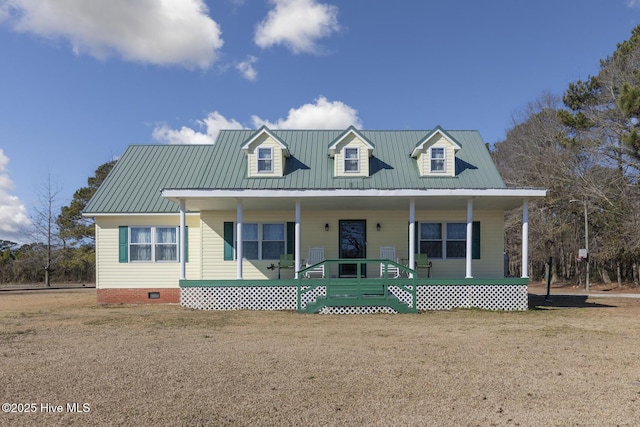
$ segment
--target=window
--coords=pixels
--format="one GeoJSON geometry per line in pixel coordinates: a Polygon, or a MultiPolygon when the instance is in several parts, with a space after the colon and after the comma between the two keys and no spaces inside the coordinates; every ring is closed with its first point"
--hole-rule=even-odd
{"type": "Polygon", "coordinates": [[[431,172],[445,172],[445,147],[432,147],[430,151],[431,153],[431,172]]]}
{"type": "Polygon", "coordinates": [[[177,227],[130,227],[129,252],[129,259],[133,262],[156,262],[177,261],[178,248],[177,241],[177,227]]]}
{"type": "Polygon", "coordinates": [[[443,244],[442,235],[442,224],[438,223],[420,223],[420,240],[419,245],[420,253],[426,253],[431,258],[442,258],[442,248],[443,244]]]}
{"type": "Polygon", "coordinates": [[[359,172],[359,148],[344,148],[344,172],[359,172]]]}
{"type": "Polygon", "coordinates": [[[130,257],[131,261],[152,261],[152,253],[151,228],[137,228],[130,228],[130,257]]]}
{"type": "Polygon", "coordinates": [[[284,224],[263,224],[262,254],[262,259],[279,259],[280,255],[285,253],[285,233],[284,224]]]}
{"type": "Polygon", "coordinates": [[[450,259],[466,257],[466,223],[420,223],[420,236],[419,247],[420,253],[425,253],[431,258],[443,258],[450,259]]]}
{"type": "Polygon", "coordinates": [[[446,258],[466,258],[466,223],[447,223],[446,242],[446,258]]]}
{"type": "Polygon", "coordinates": [[[254,223],[242,223],[242,234],[243,258],[255,260],[275,260],[280,258],[280,255],[285,253],[285,223],[266,223],[262,224],[254,223]]]}
{"type": "Polygon", "coordinates": [[[273,149],[269,147],[267,148],[258,148],[258,153],[257,168],[258,172],[273,172],[273,149]]]}

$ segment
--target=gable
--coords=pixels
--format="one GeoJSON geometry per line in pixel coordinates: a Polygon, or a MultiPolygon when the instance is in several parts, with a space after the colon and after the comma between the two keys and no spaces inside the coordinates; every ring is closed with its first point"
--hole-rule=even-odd
{"type": "Polygon", "coordinates": [[[333,177],[370,176],[370,164],[369,160],[372,155],[375,145],[352,126],[341,135],[329,144],[329,156],[334,159],[333,170],[333,177]]]}
{"type": "Polygon", "coordinates": [[[290,157],[289,147],[282,139],[275,135],[267,128],[263,126],[243,144],[242,151],[246,154],[247,160],[247,165],[246,172],[248,177],[282,177],[284,174],[286,157],[290,157]]]}
{"type": "Polygon", "coordinates": [[[420,176],[441,176],[451,177],[456,176],[456,154],[461,148],[460,144],[446,132],[438,126],[435,130],[428,134],[421,140],[416,145],[411,154],[416,160],[420,176]]]}

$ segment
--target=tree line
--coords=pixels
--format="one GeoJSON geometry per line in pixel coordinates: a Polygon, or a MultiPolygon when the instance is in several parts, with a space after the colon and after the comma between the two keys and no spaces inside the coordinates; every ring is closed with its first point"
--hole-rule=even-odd
{"type": "Polygon", "coordinates": [[[33,227],[30,234],[33,243],[19,245],[14,242],[0,239],[0,283],[44,283],[48,286],[53,282],[72,282],[93,283],[95,279],[95,246],[94,219],[82,217],[82,212],[88,202],[115,164],[114,160],[97,167],[94,175],[88,179],[88,185],[79,189],[74,193],[71,203],[58,209],[56,205],[58,194],[49,178],[43,188],[31,219],[33,227]]]}
{"type": "MultiPolygon", "coordinates": [[[[571,83],[562,96],[546,93],[530,103],[520,116],[515,117],[505,139],[493,145],[492,155],[507,184],[514,187],[545,187],[548,191],[548,197],[530,202],[530,272],[534,278],[541,278],[545,271],[545,264],[550,256],[554,260],[552,273],[555,280],[583,283],[587,261],[591,268],[590,280],[595,281],[639,284],[640,236],[640,132],[640,25],[633,30],[630,38],[619,44],[611,56],[601,60],[597,75],[571,83]],[[589,255],[587,259],[579,259],[579,249],[586,246],[584,235],[588,235],[589,255]]],[[[507,214],[505,247],[510,257],[510,274],[517,275],[521,272],[520,243],[521,211],[507,214]]]]}

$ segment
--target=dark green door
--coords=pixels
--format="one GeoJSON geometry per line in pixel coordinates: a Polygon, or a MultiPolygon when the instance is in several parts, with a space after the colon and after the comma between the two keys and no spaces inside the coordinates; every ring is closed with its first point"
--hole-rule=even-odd
{"type": "MultiPolygon", "coordinates": [[[[339,234],[340,244],[339,257],[342,259],[362,259],[366,258],[366,220],[339,220],[339,234]]],[[[357,269],[357,264],[341,264],[339,271],[340,277],[356,277],[357,269]]],[[[366,264],[362,264],[361,273],[361,277],[366,277],[366,264]]]]}

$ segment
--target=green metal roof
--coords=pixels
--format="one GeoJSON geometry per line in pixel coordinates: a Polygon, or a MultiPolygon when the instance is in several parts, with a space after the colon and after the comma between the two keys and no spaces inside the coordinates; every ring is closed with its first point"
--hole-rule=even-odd
{"type": "Polygon", "coordinates": [[[227,189],[231,190],[254,189],[320,190],[327,189],[501,189],[506,187],[490,156],[485,144],[477,131],[446,131],[462,148],[456,153],[456,177],[420,177],[415,159],[409,156],[417,144],[434,131],[382,131],[363,130],[357,131],[375,146],[370,163],[370,177],[333,177],[333,159],[328,156],[328,145],[344,134],[345,130],[269,130],[289,147],[291,157],[287,158],[284,177],[247,177],[247,158],[241,147],[255,134],[256,130],[227,130],[221,131],[214,145],[133,145],[127,149],[84,210],[86,214],[115,213],[169,213],[178,211],[178,205],[160,196],[163,189],[227,189]]]}

